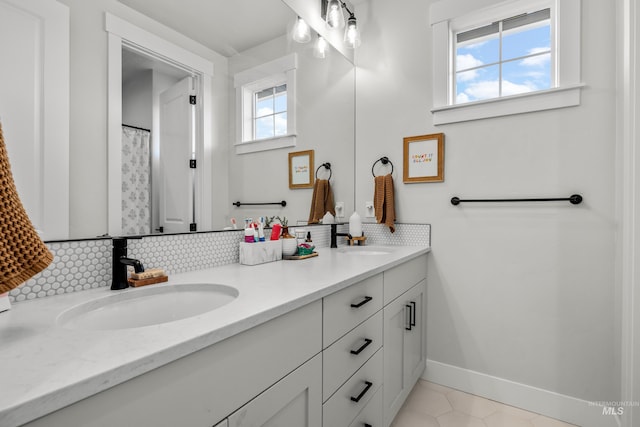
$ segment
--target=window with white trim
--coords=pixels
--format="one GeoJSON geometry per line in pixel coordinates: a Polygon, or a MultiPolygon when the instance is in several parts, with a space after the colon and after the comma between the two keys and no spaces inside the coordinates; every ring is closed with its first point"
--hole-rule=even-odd
{"type": "Polygon", "coordinates": [[[235,144],[236,154],[241,154],[293,146],[296,146],[295,115],[295,74],[297,66],[297,58],[295,53],[238,73],[234,77],[234,84],[236,88],[236,122],[237,140],[235,144]]]}
{"type": "Polygon", "coordinates": [[[435,125],[579,105],[580,97],[580,0],[514,0],[503,2],[492,0],[478,0],[474,2],[455,0],[447,0],[431,4],[431,23],[433,31],[434,95],[433,117],[435,125]]]}

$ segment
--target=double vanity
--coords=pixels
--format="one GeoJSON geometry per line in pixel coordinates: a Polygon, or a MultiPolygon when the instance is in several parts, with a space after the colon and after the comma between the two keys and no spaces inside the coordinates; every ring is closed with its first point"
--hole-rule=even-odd
{"type": "Polygon", "coordinates": [[[0,426],[178,426],[314,426],[319,427],[388,426],[426,366],[426,259],[429,247],[405,246],[365,247],[342,249],[319,248],[319,256],[308,260],[276,262],[254,266],[235,264],[170,276],[169,283],[119,291],[101,288],[21,303],[0,316],[0,426]]]}

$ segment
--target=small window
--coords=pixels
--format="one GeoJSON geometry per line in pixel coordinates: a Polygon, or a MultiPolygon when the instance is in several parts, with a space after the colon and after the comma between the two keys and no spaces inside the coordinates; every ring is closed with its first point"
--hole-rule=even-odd
{"type": "Polygon", "coordinates": [[[580,105],[580,88],[584,86],[580,80],[580,0],[523,0],[470,2],[465,0],[442,0],[432,4],[430,9],[433,40],[433,118],[436,125],[580,105]]]}
{"type": "Polygon", "coordinates": [[[236,130],[237,136],[235,144],[236,154],[242,154],[287,147],[292,147],[296,145],[295,109],[296,105],[295,88],[297,61],[296,54],[291,54],[286,56],[238,73],[234,77],[234,84],[236,88],[236,119],[237,123],[236,130]]]}
{"type": "Polygon", "coordinates": [[[254,95],[254,110],[253,115],[254,126],[253,139],[257,140],[268,138],[273,138],[277,136],[282,136],[287,134],[287,85],[283,84],[258,91],[254,95]]]}
{"type": "Polygon", "coordinates": [[[501,97],[548,89],[552,87],[551,71],[552,57],[551,41],[550,9],[523,14],[455,34],[455,104],[501,97]]]}

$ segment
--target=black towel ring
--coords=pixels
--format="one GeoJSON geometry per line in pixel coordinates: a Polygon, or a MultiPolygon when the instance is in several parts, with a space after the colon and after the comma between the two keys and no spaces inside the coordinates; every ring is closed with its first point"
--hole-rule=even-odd
{"type": "Polygon", "coordinates": [[[383,157],[382,157],[375,162],[374,163],[372,167],[372,174],[375,178],[376,176],[374,172],[374,168],[377,163],[380,162],[384,165],[391,164],[391,174],[393,174],[394,167],[392,162],[388,159],[389,158],[385,156],[383,157]]]}
{"type": "Polygon", "coordinates": [[[329,176],[328,180],[330,180],[332,176],[332,173],[331,164],[328,162],[322,164],[316,169],[315,178],[318,179],[318,171],[323,167],[329,171],[329,176]]]}

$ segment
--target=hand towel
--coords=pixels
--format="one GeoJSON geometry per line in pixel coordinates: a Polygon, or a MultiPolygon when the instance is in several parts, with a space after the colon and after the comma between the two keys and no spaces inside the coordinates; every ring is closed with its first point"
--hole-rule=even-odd
{"type": "Polygon", "coordinates": [[[0,294],[7,292],[17,287],[33,276],[46,268],[52,262],[53,257],[44,243],[40,238],[27,215],[17,193],[4,140],[1,125],[0,127],[0,294]]]}
{"type": "Polygon", "coordinates": [[[310,224],[318,223],[328,211],[335,217],[334,199],[330,184],[328,180],[317,179],[315,182],[312,196],[311,207],[308,222],[310,224]]]}
{"type": "Polygon", "coordinates": [[[394,224],[395,220],[395,200],[393,184],[393,179],[391,173],[384,176],[376,176],[374,179],[374,206],[376,219],[377,223],[383,223],[388,226],[391,233],[395,233],[395,228],[394,224]]]}

